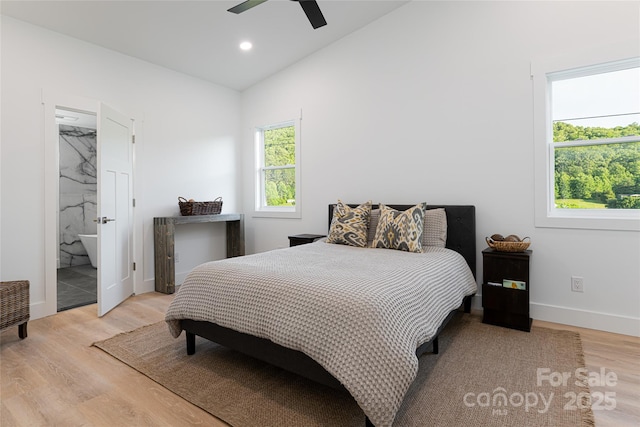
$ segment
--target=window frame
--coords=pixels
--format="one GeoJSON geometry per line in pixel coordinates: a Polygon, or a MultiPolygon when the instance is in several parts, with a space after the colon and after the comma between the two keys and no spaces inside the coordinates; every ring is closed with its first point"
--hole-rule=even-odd
{"type": "Polygon", "coordinates": [[[256,126],[254,130],[255,172],[254,210],[253,217],[278,218],[301,218],[300,165],[301,153],[300,145],[301,135],[301,117],[272,123],[266,125],[256,126]],[[286,127],[293,126],[295,134],[295,165],[266,166],[264,164],[264,131],[286,127]],[[285,169],[294,168],[295,184],[295,206],[266,206],[265,173],[268,170],[285,169]]]}
{"type": "Polygon", "coordinates": [[[601,140],[574,141],[559,143],[553,143],[551,105],[551,81],[567,78],[574,78],[628,68],[640,65],[637,43],[621,43],[613,45],[601,46],[588,52],[581,52],[531,62],[531,75],[533,94],[534,136],[534,192],[535,226],[539,227],[608,230],[640,231],[640,210],[630,209],[564,209],[555,207],[554,175],[555,171],[555,149],[570,146],[602,145],[604,144],[636,141],[637,137],[630,137],[601,140]]]}

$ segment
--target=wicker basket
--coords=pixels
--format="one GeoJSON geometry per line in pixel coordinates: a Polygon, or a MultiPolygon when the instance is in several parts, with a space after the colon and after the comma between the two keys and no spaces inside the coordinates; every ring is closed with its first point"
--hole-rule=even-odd
{"type": "Polygon", "coordinates": [[[504,252],[522,252],[526,250],[530,246],[531,242],[529,237],[523,238],[520,242],[502,241],[497,241],[487,236],[485,239],[489,247],[497,251],[504,252]]]}
{"type": "Polygon", "coordinates": [[[19,337],[22,339],[27,337],[27,322],[30,318],[30,301],[29,290],[30,282],[27,280],[19,280],[17,281],[8,281],[0,282],[0,331],[12,326],[19,326],[19,337]]]}
{"type": "Polygon", "coordinates": [[[221,197],[216,198],[214,201],[198,202],[191,202],[186,199],[182,197],[178,197],[179,203],[180,212],[182,216],[205,215],[209,215],[220,214],[221,212],[223,202],[221,197]]]}

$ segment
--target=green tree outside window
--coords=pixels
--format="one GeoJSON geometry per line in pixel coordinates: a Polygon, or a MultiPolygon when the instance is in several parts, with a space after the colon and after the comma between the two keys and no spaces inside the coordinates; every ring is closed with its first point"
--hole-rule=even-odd
{"type": "Polygon", "coordinates": [[[295,190],[296,186],[295,177],[295,126],[286,126],[283,127],[264,130],[264,179],[266,203],[267,206],[294,206],[296,197],[295,190]]]}
{"type": "MultiPolygon", "coordinates": [[[[640,209],[640,142],[619,143],[563,147],[555,147],[555,180],[554,184],[556,206],[560,208],[617,209],[640,209]]],[[[612,128],[575,126],[564,122],[555,122],[553,126],[553,142],[561,142],[587,140],[601,140],[640,135],[640,125],[634,122],[627,126],[620,126],[612,128]]]]}

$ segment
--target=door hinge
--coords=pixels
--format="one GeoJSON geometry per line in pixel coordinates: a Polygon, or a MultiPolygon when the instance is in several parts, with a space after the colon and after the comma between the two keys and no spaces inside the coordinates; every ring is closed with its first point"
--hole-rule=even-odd
{"type": "Polygon", "coordinates": [[[135,142],[136,136],[134,135],[132,135],[132,143],[135,144],[135,142]]]}
{"type": "Polygon", "coordinates": [[[134,197],[132,200],[132,206],[135,207],[136,205],[136,200],[134,197]]]}
{"type": "Polygon", "coordinates": [[[134,261],[132,267],[133,271],[137,270],[136,269],[136,264],[134,261]]]}

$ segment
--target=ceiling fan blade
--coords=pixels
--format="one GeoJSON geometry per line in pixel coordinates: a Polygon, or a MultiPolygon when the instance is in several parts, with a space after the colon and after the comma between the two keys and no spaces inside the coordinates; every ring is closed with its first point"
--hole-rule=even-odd
{"type": "Polygon", "coordinates": [[[268,0],[247,0],[227,10],[230,12],[238,14],[243,12],[256,6],[268,0]]]}
{"type": "Polygon", "coordinates": [[[306,15],[314,29],[321,27],[327,24],[327,23],[316,1],[314,0],[297,0],[302,7],[306,15]]]}

